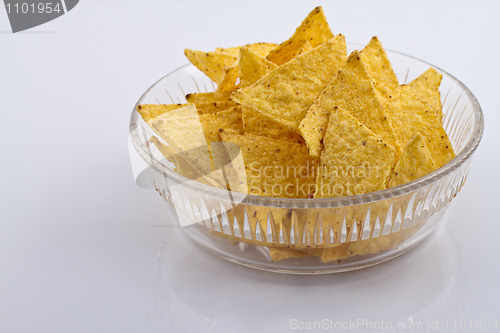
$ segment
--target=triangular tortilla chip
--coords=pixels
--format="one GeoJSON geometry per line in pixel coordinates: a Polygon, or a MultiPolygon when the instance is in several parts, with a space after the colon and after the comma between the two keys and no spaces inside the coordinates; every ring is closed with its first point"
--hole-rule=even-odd
{"type": "Polygon", "coordinates": [[[383,47],[378,37],[374,36],[360,53],[366,65],[369,74],[374,80],[375,87],[385,98],[398,87],[399,83],[391,64],[383,47]]]}
{"type": "Polygon", "coordinates": [[[238,67],[238,63],[237,62],[232,65],[232,66],[224,68],[222,77],[220,82],[216,90],[216,93],[220,94],[229,93],[235,89],[236,87],[236,82],[238,78],[239,71],[238,67]]]}
{"type": "Polygon", "coordinates": [[[225,100],[221,101],[215,101],[211,102],[197,103],[195,104],[198,112],[200,115],[205,114],[210,114],[219,112],[227,109],[233,107],[237,106],[239,105],[235,102],[230,100],[225,100]]]}
{"type": "Polygon", "coordinates": [[[273,70],[278,67],[273,63],[268,61],[263,57],[260,56],[246,47],[240,49],[239,63],[239,67],[240,89],[251,85],[267,74],[273,70]]]}
{"type": "Polygon", "coordinates": [[[390,173],[395,161],[395,149],[383,141],[346,111],[335,107],[331,112],[328,126],[324,140],[324,147],[321,158],[317,179],[315,198],[344,196],[349,195],[357,195],[375,191],[385,188],[385,181],[390,173]]]}
{"type": "Polygon", "coordinates": [[[222,132],[221,136],[224,142],[232,142],[238,145],[243,156],[248,184],[248,194],[276,197],[291,198],[307,198],[315,191],[315,176],[314,172],[317,167],[318,159],[310,157],[304,144],[299,144],[286,141],[276,140],[265,137],[251,135],[249,134],[244,136],[222,132]]]}
{"type": "Polygon", "coordinates": [[[242,113],[244,132],[255,135],[263,136],[275,139],[284,140],[300,143],[304,143],[303,138],[299,134],[285,126],[282,125],[266,115],[243,106],[242,113]]]}
{"type": "Polygon", "coordinates": [[[168,160],[174,164],[176,168],[175,171],[179,174],[189,179],[194,180],[207,185],[214,185],[209,181],[207,176],[203,175],[190,164],[182,155],[177,153],[172,147],[168,146],[161,142],[158,138],[153,136],[148,140],[156,146],[156,147],[168,160]]]}
{"type": "Polygon", "coordinates": [[[441,102],[441,98],[439,89],[441,82],[442,78],[442,74],[438,72],[434,68],[430,68],[408,84],[411,88],[431,106],[433,110],[442,122],[443,114],[441,102]]]}
{"type": "Polygon", "coordinates": [[[233,92],[231,99],[241,104],[264,114],[283,125],[297,131],[301,121],[305,116],[308,109],[340,66],[345,60],[345,42],[344,37],[339,35],[320,46],[290,61],[274,70],[251,86],[233,92]]]}
{"type": "Polygon", "coordinates": [[[189,104],[143,104],[137,106],[137,110],[144,120],[146,122],[157,117],[158,116],[167,112],[181,108],[186,106],[189,104]]]}
{"type": "Polygon", "coordinates": [[[327,127],[330,111],[336,106],[347,111],[373,132],[387,143],[393,146],[398,150],[400,149],[393,127],[387,118],[383,106],[380,95],[376,90],[366,68],[364,58],[360,58],[359,51],[354,51],[349,57],[347,61],[338,72],[322,93],[309,109],[306,116],[302,121],[300,125],[300,131],[306,142],[310,150],[311,155],[318,156],[322,149],[322,141],[327,127]]]}
{"type": "Polygon", "coordinates": [[[323,11],[321,7],[319,6],[312,10],[307,16],[289,39],[281,44],[271,51],[267,57],[268,60],[278,65],[281,65],[291,60],[296,53],[294,50],[299,49],[304,42],[308,41],[314,48],[330,40],[334,36],[329,26],[323,11]]]}
{"type": "Polygon", "coordinates": [[[213,186],[220,187],[225,187],[222,177],[216,173],[212,173],[212,164],[209,151],[201,123],[198,114],[194,105],[190,105],[163,114],[149,121],[149,125],[156,131],[167,144],[173,148],[194,168],[198,171],[200,175],[207,175],[207,181],[210,181],[213,186]]]}
{"type": "MultiPolygon", "coordinates": [[[[248,188],[244,160],[239,147],[237,144],[229,142],[211,142],[210,147],[214,164],[214,168],[223,172],[224,179],[230,190],[242,193],[248,194],[248,188]]],[[[237,133],[226,130],[233,135],[237,135],[237,133]]]]}
{"type": "Polygon", "coordinates": [[[206,140],[208,145],[212,142],[217,142],[221,140],[219,134],[225,130],[231,130],[236,131],[241,134],[243,133],[242,116],[241,107],[233,107],[226,110],[211,114],[205,114],[198,116],[201,123],[206,140]]]}
{"type": "Polygon", "coordinates": [[[235,56],[238,56],[241,48],[246,48],[253,52],[262,57],[266,57],[269,53],[272,50],[277,47],[277,44],[272,43],[260,42],[258,43],[248,44],[246,45],[234,47],[224,48],[220,48],[220,47],[215,49],[216,52],[221,52],[228,53],[235,56]]]}
{"type": "Polygon", "coordinates": [[[272,63],[280,65],[291,60],[300,55],[308,52],[314,48],[308,40],[298,40],[285,48],[280,50],[278,54],[280,58],[278,59],[271,59],[277,62],[272,62],[272,63]],[[282,63],[280,62],[286,59],[286,61],[282,63]]]}
{"type": "Polygon", "coordinates": [[[389,188],[404,184],[424,176],[437,169],[436,165],[431,156],[426,146],[424,139],[420,133],[415,133],[404,147],[403,152],[387,182],[387,187],[389,188]]]}
{"type": "Polygon", "coordinates": [[[222,52],[205,52],[197,50],[185,49],[184,52],[189,61],[216,83],[220,83],[223,75],[223,71],[225,67],[229,67],[237,60],[237,56],[230,54],[222,52]]]}
{"type": "Polygon", "coordinates": [[[438,168],[442,166],[451,160],[455,156],[452,145],[445,130],[440,121],[430,106],[423,101],[412,88],[406,85],[400,85],[386,101],[386,106],[387,116],[391,121],[394,127],[397,128],[397,134],[399,142],[408,142],[414,133],[418,132],[424,137],[426,145],[434,162],[438,168]]]}
{"type": "Polygon", "coordinates": [[[188,102],[192,104],[211,103],[221,101],[225,101],[229,100],[230,95],[229,93],[207,92],[200,92],[198,93],[191,93],[187,94],[185,98],[188,102]]]}

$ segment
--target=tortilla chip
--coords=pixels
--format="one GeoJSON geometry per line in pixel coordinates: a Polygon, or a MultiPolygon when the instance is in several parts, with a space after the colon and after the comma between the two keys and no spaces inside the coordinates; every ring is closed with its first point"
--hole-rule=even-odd
{"type": "Polygon", "coordinates": [[[232,66],[224,68],[222,77],[220,82],[216,90],[217,93],[221,94],[228,93],[232,91],[236,88],[236,84],[238,77],[239,71],[238,67],[238,63],[234,63],[232,66]]]}
{"type": "Polygon", "coordinates": [[[267,138],[248,134],[244,136],[224,132],[220,134],[224,142],[229,142],[236,143],[239,147],[243,156],[248,184],[248,194],[276,197],[291,198],[307,198],[315,191],[315,176],[314,172],[317,168],[318,160],[309,156],[306,145],[267,138]]]}
{"type": "Polygon", "coordinates": [[[268,137],[270,138],[289,141],[299,143],[304,143],[303,138],[299,134],[275,121],[270,117],[247,107],[243,107],[242,110],[243,125],[244,133],[268,137]]]}
{"type": "Polygon", "coordinates": [[[438,72],[433,68],[429,68],[428,70],[423,73],[417,78],[412,81],[408,84],[427,104],[431,106],[433,110],[442,122],[443,115],[440,92],[439,89],[441,82],[442,78],[442,74],[438,72]]]}
{"type": "Polygon", "coordinates": [[[230,93],[208,92],[201,92],[197,93],[190,93],[186,95],[186,99],[189,103],[194,104],[211,103],[223,101],[228,101],[230,96],[230,93]]]}
{"type": "Polygon", "coordinates": [[[426,146],[424,139],[420,133],[414,133],[410,140],[405,146],[403,152],[387,182],[387,188],[392,187],[407,183],[414,180],[422,177],[437,169],[436,165],[430,155],[429,151],[426,146]]]}
{"type": "Polygon", "coordinates": [[[217,142],[221,140],[219,135],[222,131],[227,130],[232,130],[237,132],[241,134],[243,133],[242,116],[241,107],[233,107],[226,110],[211,114],[204,114],[199,116],[200,121],[204,132],[207,144],[210,145],[211,142],[217,142]]]}
{"type": "Polygon", "coordinates": [[[293,248],[273,247],[269,247],[269,252],[271,260],[277,262],[275,261],[280,261],[286,259],[293,258],[297,258],[309,256],[309,254],[299,250],[291,249],[293,248]]]}
{"type": "Polygon", "coordinates": [[[329,114],[332,109],[336,106],[347,111],[373,132],[387,143],[394,146],[398,152],[400,148],[392,125],[388,119],[384,110],[380,95],[376,90],[366,68],[364,58],[360,57],[359,51],[354,51],[349,57],[347,61],[344,65],[338,72],[319,97],[314,102],[308,111],[306,116],[302,121],[300,125],[300,132],[304,138],[312,156],[319,156],[323,146],[322,141],[328,124],[329,114]]]}
{"type": "Polygon", "coordinates": [[[339,35],[320,46],[290,61],[274,70],[251,86],[233,92],[231,99],[241,104],[269,116],[274,120],[298,132],[298,127],[311,105],[324,88],[336,71],[345,60],[345,42],[344,37],[339,35]]]}
{"type": "Polygon", "coordinates": [[[419,132],[424,138],[431,157],[439,168],[451,160],[455,156],[452,145],[445,130],[442,125],[441,122],[432,109],[412,88],[406,85],[400,85],[386,101],[386,107],[387,115],[394,127],[398,129],[396,133],[400,142],[408,142],[414,133],[419,132]]]}
{"type": "Polygon", "coordinates": [[[393,70],[392,66],[382,45],[378,37],[374,36],[360,53],[360,54],[363,59],[369,74],[374,80],[375,88],[385,97],[391,94],[399,85],[398,80],[393,70]]]}
{"type": "Polygon", "coordinates": [[[239,63],[239,67],[240,89],[251,85],[257,81],[268,73],[278,67],[276,65],[268,61],[254,52],[252,52],[249,48],[244,47],[240,49],[239,63]]]}
{"type": "Polygon", "coordinates": [[[238,106],[238,104],[233,101],[229,100],[226,100],[222,101],[215,101],[207,103],[197,103],[195,104],[199,115],[216,113],[227,109],[230,108],[238,106]]]}
{"type": "Polygon", "coordinates": [[[287,47],[286,48],[281,50],[279,54],[280,59],[277,59],[270,59],[276,61],[276,62],[277,63],[269,61],[274,64],[282,65],[280,58],[281,59],[287,59],[286,63],[287,62],[295,58],[300,55],[308,52],[314,48],[310,43],[308,40],[297,40],[297,41],[291,44],[287,47]]]}
{"type": "Polygon", "coordinates": [[[187,106],[189,104],[143,104],[137,106],[137,110],[142,117],[145,122],[155,118],[161,114],[187,106]]]}
{"type": "Polygon", "coordinates": [[[334,36],[329,26],[323,11],[321,7],[319,6],[312,10],[307,16],[289,39],[281,44],[271,51],[267,57],[268,60],[278,65],[281,65],[293,59],[293,55],[296,55],[296,50],[300,48],[305,41],[308,41],[314,48],[330,40],[334,36]]]}
{"type": "Polygon", "coordinates": [[[223,71],[225,67],[229,67],[237,60],[237,56],[228,53],[220,52],[206,52],[195,50],[185,49],[184,53],[190,62],[200,70],[216,83],[220,83],[223,75],[223,71]]]}
{"type": "Polygon", "coordinates": [[[157,137],[152,137],[148,140],[153,143],[158,150],[172,163],[175,165],[175,171],[179,174],[189,179],[197,181],[206,185],[214,186],[212,182],[208,181],[207,177],[203,175],[190,164],[182,155],[177,153],[173,148],[162,143],[157,137]]]}
{"type": "Polygon", "coordinates": [[[212,172],[212,164],[209,151],[201,123],[198,114],[194,105],[190,105],[163,114],[149,121],[149,125],[156,131],[167,144],[173,148],[201,175],[210,175],[207,179],[213,186],[225,188],[224,182],[218,174],[212,172]]]}
{"type": "Polygon", "coordinates": [[[321,160],[317,180],[317,190],[315,194],[315,198],[344,196],[349,195],[357,195],[375,191],[385,188],[385,181],[390,173],[395,161],[395,149],[383,141],[346,111],[340,108],[334,108],[331,113],[329,122],[324,140],[324,149],[321,155],[321,160]]]}
{"type": "MultiPolygon", "coordinates": [[[[230,142],[211,142],[210,147],[214,164],[214,169],[223,171],[223,176],[227,185],[229,190],[247,194],[248,192],[248,188],[244,160],[238,145],[230,142]]],[[[228,129],[225,133],[231,133],[232,135],[239,134],[228,129]]]]}
{"type": "Polygon", "coordinates": [[[393,234],[386,235],[371,239],[362,240],[341,244],[340,246],[324,248],[321,255],[321,261],[324,263],[335,261],[341,261],[355,256],[375,254],[386,250],[393,249],[399,245],[403,241],[411,236],[413,229],[406,229],[393,234]]]}
{"type": "Polygon", "coordinates": [[[249,44],[237,47],[221,48],[220,47],[215,49],[216,52],[221,52],[228,53],[235,56],[238,56],[241,48],[246,48],[253,52],[262,57],[266,57],[269,53],[272,50],[277,47],[277,44],[273,43],[260,42],[258,43],[249,44]]]}

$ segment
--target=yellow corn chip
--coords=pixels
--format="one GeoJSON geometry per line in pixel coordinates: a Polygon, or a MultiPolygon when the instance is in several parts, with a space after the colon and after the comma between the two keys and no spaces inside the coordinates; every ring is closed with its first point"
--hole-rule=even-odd
{"type": "Polygon", "coordinates": [[[229,100],[230,95],[229,93],[207,92],[200,92],[198,93],[190,93],[186,95],[186,99],[189,103],[193,104],[210,103],[221,101],[225,101],[229,100]]]}
{"type": "Polygon", "coordinates": [[[447,134],[440,121],[430,106],[423,101],[412,88],[406,85],[400,85],[386,101],[386,105],[387,115],[396,129],[399,142],[408,142],[414,133],[419,132],[424,138],[431,157],[438,168],[442,166],[452,159],[455,155],[451,144],[447,134]]]}
{"type": "Polygon", "coordinates": [[[249,49],[245,47],[240,49],[239,63],[239,67],[240,89],[251,85],[264,76],[268,73],[275,69],[277,66],[249,49]]]}
{"type": "Polygon", "coordinates": [[[392,66],[382,45],[378,37],[374,36],[360,53],[360,54],[363,59],[369,74],[374,80],[375,88],[385,97],[392,93],[392,91],[398,87],[398,80],[393,70],[392,66]]]}
{"type": "Polygon", "coordinates": [[[269,253],[272,261],[280,261],[285,259],[294,258],[305,257],[310,255],[308,253],[290,248],[273,247],[269,247],[269,253]]]}
{"type": "Polygon", "coordinates": [[[231,99],[241,104],[264,114],[283,125],[297,131],[301,121],[305,116],[309,107],[320,93],[336,71],[345,60],[345,42],[344,37],[339,35],[309,52],[295,58],[271,72],[251,86],[233,92],[231,99]]]}
{"type": "Polygon", "coordinates": [[[225,187],[224,182],[217,172],[212,173],[212,163],[204,133],[195,105],[190,105],[163,114],[149,121],[149,125],[160,135],[162,139],[187,161],[192,167],[198,171],[200,175],[210,175],[207,179],[213,186],[220,187],[225,187]]]}
{"type": "Polygon", "coordinates": [[[162,114],[179,108],[187,106],[189,104],[143,104],[137,106],[137,110],[144,120],[146,122],[157,117],[162,114]]]}
{"type": "Polygon", "coordinates": [[[326,42],[334,37],[329,26],[323,11],[321,7],[319,6],[312,10],[307,16],[289,39],[281,44],[271,51],[267,57],[268,60],[278,65],[281,65],[291,60],[296,53],[295,50],[299,49],[305,41],[308,41],[314,48],[326,42]]]}
{"type": "MultiPolygon", "coordinates": [[[[211,142],[210,147],[214,164],[214,169],[223,171],[223,175],[229,190],[247,194],[248,193],[248,189],[245,166],[243,157],[237,144],[229,142],[211,142]]],[[[224,132],[226,133],[230,133],[230,135],[238,135],[238,133],[229,129],[224,132]]]]}
{"type": "Polygon", "coordinates": [[[223,75],[219,84],[217,88],[216,93],[222,94],[231,92],[232,91],[236,88],[236,82],[238,78],[239,71],[238,67],[238,63],[234,63],[232,66],[224,68],[223,73],[223,75]]]}
{"type": "Polygon", "coordinates": [[[441,102],[441,98],[439,88],[442,79],[442,75],[433,68],[429,68],[428,70],[423,73],[417,78],[408,84],[425,102],[430,105],[440,120],[444,119],[443,118],[443,114],[441,102]]]}
{"type": "Polygon", "coordinates": [[[331,113],[329,122],[324,141],[324,149],[321,155],[320,167],[318,172],[316,198],[355,195],[376,191],[385,188],[385,181],[394,165],[395,155],[395,149],[380,139],[376,135],[347,112],[339,108],[334,108],[331,113]]]}
{"type": "Polygon", "coordinates": [[[305,145],[258,136],[248,134],[244,136],[224,132],[220,134],[224,142],[231,142],[238,145],[242,154],[245,167],[249,194],[275,197],[294,198],[307,198],[315,191],[315,176],[314,172],[317,167],[318,160],[309,156],[305,145]]]}
{"type": "Polygon", "coordinates": [[[212,142],[220,141],[220,133],[225,130],[231,130],[236,131],[241,134],[243,133],[242,116],[241,107],[233,107],[226,110],[211,114],[205,114],[198,116],[201,123],[206,140],[208,145],[212,142]]]}
{"type": "Polygon", "coordinates": [[[229,100],[226,100],[222,101],[216,101],[205,103],[197,103],[195,104],[198,112],[200,115],[205,114],[210,114],[219,112],[227,109],[233,107],[238,106],[238,104],[233,101],[229,100]]]}
{"type": "Polygon", "coordinates": [[[365,66],[364,58],[360,58],[359,51],[354,51],[349,57],[347,61],[334,77],[322,93],[309,109],[306,116],[302,121],[300,125],[300,132],[304,138],[312,156],[319,156],[322,149],[322,141],[327,127],[330,111],[336,106],[347,111],[373,132],[387,143],[393,146],[398,150],[400,149],[393,127],[388,119],[384,110],[380,95],[375,88],[365,66]]]}
{"type": "Polygon", "coordinates": [[[201,173],[192,166],[189,163],[182,155],[177,153],[173,148],[162,143],[157,137],[152,137],[149,139],[156,147],[169,161],[173,163],[176,167],[175,171],[181,175],[189,179],[195,180],[199,182],[204,184],[213,186],[212,182],[208,181],[201,173]]]}
{"type": "Polygon", "coordinates": [[[274,64],[282,65],[281,61],[284,61],[284,59],[288,59],[285,62],[289,61],[296,57],[300,55],[308,52],[313,49],[313,47],[308,40],[297,40],[291,44],[287,47],[283,49],[278,53],[279,59],[270,58],[274,64]]]}
{"type": "Polygon", "coordinates": [[[220,47],[215,49],[216,52],[221,52],[228,53],[235,56],[238,56],[241,48],[246,48],[253,52],[262,57],[266,57],[269,53],[272,50],[277,47],[277,44],[272,43],[260,42],[261,43],[256,43],[244,45],[243,46],[224,48],[220,48],[220,47]]]}
{"type": "Polygon", "coordinates": [[[420,133],[414,133],[410,140],[405,146],[403,152],[387,182],[387,188],[392,187],[407,183],[414,180],[422,177],[437,169],[436,165],[430,155],[429,151],[426,146],[425,141],[420,133]]]}
{"type": "Polygon", "coordinates": [[[243,107],[242,110],[243,126],[245,134],[252,134],[282,140],[290,141],[298,143],[304,143],[303,138],[299,134],[285,126],[282,125],[268,116],[247,107],[243,107]]]}
{"type": "Polygon", "coordinates": [[[223,75],[223,71],[225,67],[229,67],[237,60],[237,56],[228,53],[220,52],[205,52],[196,50],[186,49],[184,52],[189,61],[216,83],[219,83],[221,80],[223,75]]]}

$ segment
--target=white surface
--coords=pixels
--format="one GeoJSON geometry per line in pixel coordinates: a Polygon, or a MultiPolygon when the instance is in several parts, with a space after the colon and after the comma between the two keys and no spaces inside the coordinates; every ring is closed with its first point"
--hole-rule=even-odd
{"type": "Polygon", "coordinates": [[[284,41],[316,2],[281,2],[264,1],[252,2],[127,2],[82,1],[68,15],[23,33],[11,34],[4,9],[0,9],[0,91],[2,103],[0,129],[1,162],[0,283],[0,332],[288,332],[295,323],[327,319],[344,325],[359,319],[376,325],[412,321],[417,329],[404,331],[434,331],[427,326],[440,324],[440,331],[455,331],[453,321],[499,320],[500,220],[498,213],[500,119],[498,107],[500,3],[492,1],[411,1],[354,1],[322,3],[334,31],[343,33],[350,42],[366,43],[376,33],[387,47],[422,58],[452,73],[475,93],[485,112],[486,132],[473,162],[470,178],[449,209],[448,220],[442,229],[424,245],[391,262],[358,272],[323,276],[288,276],[256,271],[226,262],[196,249],[176,228],[166,227],[171,218],[166,205],[155,192],[139,188],[133,183],[127,144],[129,113],[142,92],[157,79],[186,62],[182,52],[185,47],[204,49],[261,41],[284,41]]]}

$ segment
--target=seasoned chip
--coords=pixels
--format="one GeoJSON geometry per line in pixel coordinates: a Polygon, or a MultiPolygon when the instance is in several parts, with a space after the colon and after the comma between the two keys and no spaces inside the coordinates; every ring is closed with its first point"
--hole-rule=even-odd
{"type": "Polygon", "coordinates": [[[213,186],[220,187],[225,183],[219,175],[212,173],[212,164],[207,144],[201,123],[198,114],[194,105],[190,105],[163,114],[149,121],[150,126],[160,135],[163,140],[173,148],[194,168],[202,175],[212,175],[206,179],[210,179],[213,186]]]}
{"type": "Polygon", "coordinates": [[[271,57],[268,60],[274,64],[282,65],[284,60],[289,61],[296,57],[300,55],[308,52],[314,48],[308,40],[297,40],[283,49],[278,53],[277,52],[278,59],[271,57]]]}
{"type": "Polygon", "coordinates": [[[394,187],[414,180],[422,177],[437,169],[436,165],[430,155],[429,151],[426,146],[425,141],[420,133],[415,133],[404,147],[403,152],[387,182],[387,187],[394,187]]]}
{"type": "Polygon", "coordinates": [[[243,125],[245,134],[252,134],[276,139],[289,141],[297,143],[304,143],[303,138],[299,134],[285,126],[275,121],[268,116],[247,107],[243,107],[242,111],[243,125]]]}
{"type": "Polygon", "coordinates": [[[186,95],[186,99],[189,103],[194,104],[211,103],[224,101],[228,101],[230,96],[230,94],[229,93],[207,92],[200,92],[198,93],[190,93],[186,95]]]}
{"type": "Polygon", "coordinates": [[[184,53],[190,62],[205,74],[216,83],[220,83],[223,75],[223,71],[225,67],[229,67],[237,60],[237,56],[228,53],[220,52],[206,52],[195,50],[185,49],[184,53]]]}
{"type": "Polygon", "coordinates": [[[347,112],[338,107],[332,110],[324,140],[324,149],[321,155],[320,167],[318,172],[316,198],[329,197],[336,197],[350,195],[357,195],[379,190],[385,188],[385,180],[389,175],[395,160],[395,149],[380,139],[376,135],[347,112]]]}
{"type": "Polygon", "coordinates": [[[143,104],[137,106],[137,110],[144,120],[146,122],[157,117],[158,116],[164,113],[181,108],[186,106],[189,104],[143,104]]]}
{"type": "Polygon", "coordinates": [[[240,49],[239,63],[239,67],[240,89],[251,85],[257,81],[268,73],[275,69],[277,66],[271,62],[268,61],[264,58],[253,52],[249,49],[245,47],[240,49]]]}
{"type": "Polygon", "coordinates": [[[339,67],[345,60],[345,42],[344,37],[339,35],[320,46],[296,58],[277,68],[251,86],[235,91],[232,95],[233,100],[245,106],[267,115],[281,124],[297,131],[300,122],[304,117],[308,109],[339,67]]]}
{"type": "Polygon", "coordinates": [[[299,49],[305,41],[308,41],[314,48],[330,40],[334,36],[329,26],[323,11],[321,7],[319,6],[312,10],[307,16],[289,39],[281,44],[271,51],[267,57],[268,60],[278,65],[281,65],[291,60],[296,53],[295,50],[299,49]]]}
{"type": "Polygon", "coordinates": [[[241,107],[233,107],[226,110],[215,113],[209,114],[204,114],[199,116],[200,121],[204,132],[207,144],[210,145],[211,142],[216,142],[221,140],[219,134],[225,130],[231,130],[236,131],[241,134],[243,133],[242,116],[241,107]]]}
{"type": "Polygon", "coordinates": [[[309,253],[308,253],[290,248],[278,247],[269,247],[269,251],[270,257],[272,261],[280,261],[285,259],[305,257],[309,255],[309,253]]]}
{"type": "Polygon", "coordinates": [[[197,170],[184,158],[182,154],[178,154],[172,147],[168,146],[163,143],[157,138],[153,136],[149,139],[156,147],[168,160],[174,164],[176,168],[175,171],[181,175],[189,179],[197,181],[204,184],[213,186],[213,182],[209,181],[207,176],[201,174],[199,170],[197,170]]]}
{"type": "Polygon", "coordinates": [[[253,52],[262,57],[266,57],[269,53],[272,50],[277,47],[277,44],[272,43],[260,42],[261,43],[256,43],[244,45],[243,46],[224,48],[216,48],[215,51],[217,52],[221,52],[228,53],[235,56],[238,56],[241,48],[246,48],[253,52]]]}
{"type": "MultiPolygon", "coordinates": [[[[214,169],[219,170],[223,173],[224,180],[227,185],[229,190],[247,194],[248,192],[248,184],[247,180],[244,160],[239,147],[237,144],[229,142],[212,142],[210,145],[211,152],[213,157],[214,169]]],[[[233,135],[237,135],[237,132],[233,132],[229,129],[225,131],[233,135]]]]}
{"type": "Polygon", "coordinates": [[[360,54],[363,59],[369,74],[374,80],[375,88],[385,97],[391,94],[393,90],[398,87],[398,80],[393,70],[392,66],[382,45],[378,37],[374,36],[360,53],[360,54]]]}
{"type": "Polygon", "coordinates": [[[240,148],[245,166],[249,194],[277,197],[292,198],[306,198],[314,192],[315,188],[315,176],[314,172],[317,167],[318,159],[310,157],[304,144],[301,144],[278,140],[248,134],[244,136],[224,132],[220,134],[224,142],[231,142],[237,144],[240,148]]]}
{"type": "Polygon", "coordinates": [[[443,120],[443,115],[441,102],[441,98],[439,88],[442,79],[442,75],[433,68],[429,68],[428,70],[423,73],[417,78],[408,84],[426,103],[430,105],[440,120],[443,120]]]}
{"type": "Polygon", "coordinates": [[[430,106],[410,87],[406,85],[400,85],[386,101],[387,116],[398,130],[397,135],[400,142],[408,142],[414,133],[418,132],[422,135],[432,158],[438,168],[450,161],[455,155],[451,144],[447,134],[440,121],[430,106]]]}
{"type": "Polygon", "coordinates": [[[200,115],[205,114],[210,114],[219,112],[225,110],[229,108],[238,106],[239,105],[235,102],[230,100],[225,100],[221,101],[215,101],[211,102],[197,103],[195,104],[198,112],[200,115]]]}
{"type": "Polygon", "coordinates": [[[400,149],[394,130],[393,126],[387,118],[383,106],[380,95],[376,90],[368,73],[365,64],[364,58],[361,58],[358,51],[354,51],[349,57],[347,61],[344,65],[338,72],[322,93],[309,109],[306,116],[302,121],[300,125],[300,131],[306,142],[310,150],[311,155],[318,156],[322,149],[322,142],[328,122],[330,111],[336,106],[348,112],[355,117],[364,125],[387,143],[393,146],[398,150],[400,149]]]}
{"type": "Polygon", "coordinates": [[[217,88],[216,93],[220,94],[229,93],[235,89],[236,87],[236,82],[238,78],[239,69],[238,68],[238,63],[234,63],[232,66],[224,68],[222,77],[220,82],[217,88]]]}

